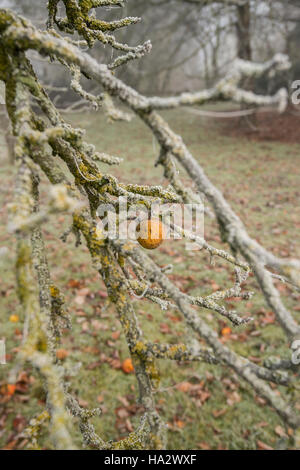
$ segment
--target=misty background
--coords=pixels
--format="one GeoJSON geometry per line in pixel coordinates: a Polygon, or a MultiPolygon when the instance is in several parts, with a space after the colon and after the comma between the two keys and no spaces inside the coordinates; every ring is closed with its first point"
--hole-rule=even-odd
{"type": "MultiPolygon", "coordinates": [[[[261,78],[255,86],[258,92],[272,93],[281,85],[289,86],[292,81],[300,78],[300,1],[252,0],[246,8],[226,5],[215,1],[207,6],[202,6],[199,0],[127,0],[125,8],[98,8],[95,13],[99,19],[112,20],[127,16],[141,16],[141,22],[119,30],[114,34],[117,39],[130,45],[136,45],[150,39],[153,46],[151,53],[139,60],[130,62],[116,71],[116,75],[142,93],[150,95],[156,94],[163,95],[195,90],[210,87],[229,71],[235,58],[240,57],[260,62],[270,59],[276,52],[287,53],[290,57],[293,66],[287,75],[277,77],[272,81],[261,78]]],[[[43,84],[48,85],[48,91],[59,106],[71,103],[79,98],[69,89],[70,78],[62,65],[50,63],[36,54],[32,53],[34,67],[43,84]]],[[[9,7],[28,18],[38,27],[44,29],[47,17],[47,0],[39,2],[28,0],[0,0],[0,7],[9,7]]],[[[98,42],[89,53],[100,62],[107,63],[118,54],[109,47],[98,42]]],[[[89,91],[93,91],[96,84],[84,78],[83,85],[89,91]]],[[[64,7],[60,4],[59,15],[65,16],[64,7]]]]}

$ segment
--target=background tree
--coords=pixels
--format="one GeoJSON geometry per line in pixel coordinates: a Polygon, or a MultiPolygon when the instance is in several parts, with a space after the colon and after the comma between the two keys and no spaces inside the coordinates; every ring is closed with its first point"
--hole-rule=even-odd
{"type": "MultiPolygon", "coordinates": [[[[256,0],[236,2],[215,1],[159,0],[136,0],[134,6],[130,1],[125,4],[125,14],[142,17],[141,21],[133,28],[120,29],[116,33],[122,43],[133,44],[150,39],[156,54],[151,54],[138,62],[134,61],[118,71],[118,76],[141,91],[149,94],[177,92],[197,90],[203,86],[209,87],[228,72],[235,58],[239,57],[247,60],[264,61],[277,52],[289,53],[289,37],[297,23],[298,8],[296,4],[288,2],[264,0],[256,0]]],[[[62,106],[77,99],[75,94],[67,90],[67,80],[63,68],[33,54],[31,58],[40,78],[45,85],[55,87],[50,94],[53,99],[57,94],[62,106]]],[[[7,0],[7,5],[12,5],[16,11],[29,17],[38,28],[43,25],[46,12],[45,4],[41,3],[34,9],[30,0],[19,2],[7,0]]],[[[108,63],[112,51],[96,43],[91,51],[86,51],[97,60],[108,63]]],[[[108,7],[101,12],[101,17],[110,21],[118,18],[118,9],[108,7]]],[[[93,84],[87,80],[83,82],[88,91],[93,84]]],[[[296,63],[296,46],[290,59],[296,63]]],[[[270,86],[271,81],[264,78],[264,84],[270,86]]],[[[278,80],[274,85],[274,91],[279,84],[278,80]]],[[[268,92],[265,85],[263,91],[268,92]]]]}

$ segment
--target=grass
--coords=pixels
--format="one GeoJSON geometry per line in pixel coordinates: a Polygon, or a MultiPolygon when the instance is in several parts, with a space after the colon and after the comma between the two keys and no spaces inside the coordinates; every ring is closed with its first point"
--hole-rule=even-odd
{"type": "MultiPolygon", "coordinates": [[[[87,250],[84,246],[74,248],[74,240],[70,237],[65,245],[58,239],[70,222],[70,217],[59,215],[44,227],[44,232],[53,280],[64,294],[72,320],[72,330],[64,331],[61,348],[69,352],[63,363],[74,370],[70,380],[72,393],[77,396],[83,406],[94,407],[100,404],[103,409],[102,416],[92,421],[103,439],[117,439],[127,434],[137,423],[141,411],[136,404],[136,385],[134,375],[124,373],[120,368],[120,362],[128,357],[128,350],[113,308],[107,305],[103,283],[92,268],[87,250]],[[80,371],[75,371],[77,363],[81,363],[80,371]]],[[[250,234],[275,253],[285,256],[300,256],[300,249],[297,240],[300,224],[299,191],[299,145],[274,142],[256,142],[241,138],[228,137],[218,122],[205,120],[182,110],[163,113],[175,131],[180,133],[213,182],[222,190],[227,199],[243,220],[250,234]]],[[[155,395],[160,414],[168,425],[168,449],[257,449],[265,445],[275,448],[294,448],[292,431],[285,428],[279,417],[245,383],[241,383],[229,368],[192,363],[179,364],[159,361],[161,380],[155,395]]],[[[164,184],[161,168],[153,168],[159,150],[147,128],[136,118],[133,123],[108,124],[101,113],[89,113],[66,116],[74,126],[87,129],[86,140],[94,143],[98,150],[125,158],[122,166],[105,170],[125,181],[137,183],[164,184]]],[[[3,155],[0,171],[1,231],[1,245],[8,247],[8,255],[0,257],[1,285],[0,309],[1,313],[0,337],[5,337],[9,363],[1,367],[2,385],[6,382],[21,340],[23,314],[15,294],[14,263],[14,238],[6,234],[7,208],[12,199],[12,191],[15,169],[9,164],[3,155]],[[9,320],[12,314],[18,315],[19,320],[16,324],[9,320]]],[[[261,361],[271,355],[290,355],[285,336],[275,322],[258,289],[255,280],[251,277],[246,288],[256,291],[254,298],[236,306],[242,314],[254,316],[254,323],[246,327],[236,328],[224,341],[241,354],[254,357],[261,361]]],[[[205,253],[185,251],[182,241],[169,241],[152,254],[160,264],[174,263],[173,280],[187,292],[203,294],[232,284],[232,268],[219,260],[213,267],[205,253]]],[[[21,448],[24,444],[20,438],[20,433],[31,417],[45,408],[45,396],[37,375],[29,366],[23,384],[11,398],[0,394],[0,447],[21,448]]],[[[165,312],[145,301],[134,301],[135,310],[145,335],[148,339],[174,343],[188,334],[179,314],[165,312]]],[[[286,305],[294,310],[299,321],[300,296],[292,294],[288,287],[280,285],[286,305]]],[[[221,246],[217,228],[206,219],[205,236],[210,243],[221,246]]],[[[198,310],[219,333],[227,323],[206,311],[198,310]]],[[[43,448],[51,448],[45,425],[41,441],[43,448]]],[[[44,204],[47,200],[47,184],[43,178],[41,198],[44,204]]],[[[80,445],[80,433],[74,430],[74,439],[80,445]]],[[[278,393],[287,394],[287,390],[279,389],[278,393]]]]}

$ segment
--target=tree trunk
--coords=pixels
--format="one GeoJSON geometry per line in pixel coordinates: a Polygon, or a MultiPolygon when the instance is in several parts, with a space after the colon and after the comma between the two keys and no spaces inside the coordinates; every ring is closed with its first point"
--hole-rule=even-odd
{"type": "MultiPolygon", "coordinates": [[[[241,6],[237,6],[237,29],[238,51],[238,57],[245,60],[252,61],[251,34],[250,29],[251,25],[251,21],[250,2],[249,2],[241,6]]],[[[239,124],[243,127],[247,128],[256,129],[256,116],[252,115],[247,117],[241,118],[239,124]]],[[[243,88],[246,89],[252,90],[254,85],[253,79],[247,79],[243,84],[243,88]]],[[[241,109],[245,109],[247,106],[241,104],[241,109]]]]}
{"type": "Polygon", "coordinates": [[[250,29],[251,21],[250,7],[250,3],[237,7],[237,26],[238,48],[238,57],[245,60],[252,60],[251,39],[250,29]]]}

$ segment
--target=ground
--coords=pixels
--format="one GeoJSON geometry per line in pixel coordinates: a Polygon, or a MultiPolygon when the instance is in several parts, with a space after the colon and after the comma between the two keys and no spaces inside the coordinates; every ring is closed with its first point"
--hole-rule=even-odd
{"type": "MultiPolygon", "coordinates": [[[[206,119],[182,110],[163,113],[172,127],[181,134],[191,151],[243,220],[250,234],[275,253],[284,256],[300,256],[300,247],[297,238],[300,226],[299,189],[299,172],[300,138],[277,139],[277,134],[260,138],[237,130],[237,122],[225,124],[219,120],[206,119]]],[[[65,244],[58,239],[70,222],[70,216],[54,216],[44,229],[53,280],[64,294],[72,320],[72,329],[64,331],[59,353],[61,360],[74,369],[81,362],[81,369],[70,378],[71,390],[84,407],[102,406],[102,416],[92,421],[103,439],[119,439],[134,429],[141,411],[136,403],[137,390],[134,375],[123,372],[122,363],[129,355],[113,306],[108,305],[104,285],[92,268],[88,252],[84,245],[76,249],[71,236],[65,244]]],[[[168,449],[249,449],[294,448],[293,431],[285,427],[275,412],[227,367],[202,364],[159,361],[161,380],[155,395],[158,410],[168,426],[168,449]]],[[[6,234],[7,206],[11,200],[15,169],[9,163],[1,145],[0,191],[1,205],[1,246],[8,247],[8,254],[1,257],[0,337],[6,338],[7,364],[0,366],[0,448],[26,448],[27,443],[22,437],[22,431],[30,419],[45,408],[45,396],[37,375],[29,366],[20,375],[16,390],[9,395],[6,388],[7,375],[12,365],[22,338],[23,314],[15,294],[14,263],[14,238],[6,234]]],[[[125,158],[122,166],[106,170],[127,182],[165,184],[161,168],[154,168],[158,148],[147,128],[136,118],[134,122],[109,124],[101,113],[88,113],[65,116],[75,127],[87,128],[87,139],[95,144],[99,150],[125,158]]],[[[215,314],[199,308],[199,314],[215,327],[222,339],[238,352],[260,364],[270,355],[290,355],[289,344],[258,290],[252,276],[246,286],[257,293],[250,301],[236,303],[232,298],[227,303],[243,314],[253,316],[255,321],[246,327],[233,328],[215,314]]],[[[186,292],[204,294],[229,286],[233,279],[232,267],[218,259],[213,266],[205,252],[186,252],[181,241],[167,241],[152,254],[161,265],[174,263],[172,280],[186,292]]],[[[164,312],[148,302],[133,300],[137,315],[146,337],[152,340],[174,343],[186,334],[180,314],[173,311],[164,312]]],[[[287,306],[293,309],[296,318],[300,319],[300,296],[281,283],[279,287],[287,306]]],[[[215,224],[205,218],[205,237],[212,245],[222,246],[215,224]]],[[[43,448],[51,448],[45,424],[40,442],[43,448]]],[[[42,202],[47,200],[47,183],[43,181],[42,202]]],[[[75,428],[74,439],[80,445],[80,433],[75,428]]],[[[278,393],[290,393],[278,387],[278,393]]],[[[298,123],[299,118],[295,116],[293,121],[298,123]]]]}

